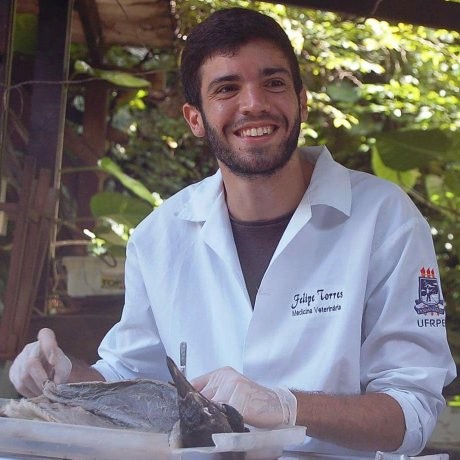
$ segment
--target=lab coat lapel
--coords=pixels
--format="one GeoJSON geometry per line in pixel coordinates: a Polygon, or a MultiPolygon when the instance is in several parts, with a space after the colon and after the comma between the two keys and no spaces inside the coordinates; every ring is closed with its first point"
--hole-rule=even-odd
{"type": "Polygon", "coordinates": [[[223,260],[229,265],[234,272],[241,272],[235,245],[227,208],[223,192],[215,202],[210,210],[206,220],[203,225],[202,234],[204,242],[223,260]]]}
{"type": "Polygon", "coordinates": [[[281,253],[300,230],[303,227],[307,224],[311,217],[311,207],[306,194],[305,193],[302,199],[283,234],[281,239],[278,245],[272,258],[273,260],[281,253]]]}
{"type": "Polygon", "coordinates": [[[242,290],[245,297],[249,300],[245,283],[235,244],[227,207],[223,191],[214,204],[203,226],[202,230],[203,240],[224,262],[229,268],[242,290]]]}
{"type": "Polygon", "coordinates": [[[316,146],[301,149],[301,155],[309,161],[315,163],[314,170],[310,184],[285,231],[272,258],[272,262],[281,253],[303,227],[308,223],[312,216],[312,206],[319,205],[324,205],[336,209],[347,216],[351,214],[351,186],[348,169],[334,161],[328,149],[324,146],[316,146]],[[330,187],[330,183],[334,183],[334,187],[330,187]]]}
{"type": "Polygon", "coordinates": [[[203,181],[194,192],[190,200],[184,206],[179,215],[183,219],[202,223],[201,235],[204,243],[217,254],[231,271],[244,291],[246,292],[245,283],[235,245],[227,208],[221,174],[219,170],[217,173],[203,181]]]}

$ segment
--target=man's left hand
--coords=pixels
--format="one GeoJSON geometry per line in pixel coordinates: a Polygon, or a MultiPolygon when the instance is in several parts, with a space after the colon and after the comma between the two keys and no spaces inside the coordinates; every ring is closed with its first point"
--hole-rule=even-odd
{"type": "Polygon", "coordinates": [[[297,408],[297,402],[295,396],[286,388],[268,388],[260,385],[241,374],[231,367],[224,367],[199,377],[191,381],[192,385],[206,397],[216,402],[229,404],[239,411],[247,424],[262,428],[273,428],[282,424],[295,424],[297,408]]]}

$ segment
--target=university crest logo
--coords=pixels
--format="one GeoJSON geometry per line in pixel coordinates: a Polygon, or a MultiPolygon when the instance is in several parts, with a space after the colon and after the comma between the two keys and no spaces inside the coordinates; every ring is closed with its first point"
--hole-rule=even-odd
{"type": "Polygon", "coordinates": [[[418,288],[419,298],[415,300],[415,304],[414,308],[419,315],[428,313],[441,315],[445,315],[444,300],[440,298],[440,292],[437,278],[435,277],[435,273],[433,269],[422,267],[420,271],[421,276],[419,276],[419,290],[418,288]]]}

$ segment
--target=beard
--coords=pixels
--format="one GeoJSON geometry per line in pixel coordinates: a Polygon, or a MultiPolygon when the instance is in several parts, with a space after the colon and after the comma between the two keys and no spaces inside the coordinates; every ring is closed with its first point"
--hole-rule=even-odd
{"type": "MultiPolygon", "coordinates": [[[[253,177],[269,176],[274,174],[282,168],[290,159],[298,144],[301,121],[300,114],[298,114],[289,133],[287,138],[276,146],[265,148],[253,148],[242,152],[231,149],[228,144],[218,132],[208,122],[203,112],[202,117],[206,133],[206,140],[210,148],[218,160],[227,166],[234,174],[248,178],[253,177]]],[[[288,121],[284,117],[283,122],[288,127],[288,121]]]]}

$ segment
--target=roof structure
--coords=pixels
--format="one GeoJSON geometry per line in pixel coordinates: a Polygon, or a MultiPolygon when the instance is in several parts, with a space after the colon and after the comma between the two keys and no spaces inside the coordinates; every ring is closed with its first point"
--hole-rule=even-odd
{"type": "MultiPolygon", "coordinates": [[[[171,9],[171,4],[169,0],[75,0],[71,24],[71,41],[75,43],[87,43],[89,47],[95,47],[99,48],[112,45],[141,46],[149,48],[167,48],[172,46],[174,35],[174,19],[171,9]]],[[[39,14],[39,0],[16,0],[16,13],[22,13],[39,14]]]]}
{"type": "MultiPolygon", "coordinates": [[[[78,43],[88,43],[90,47],[114,45],[143,46],[150,48],[163,48],[172,46],[175,27],[171,1],[167,0],[76,0],[72,20],[72,41],[78,43]]],[[[371,17],[395,23],[399,22],[436,28],[460,31],[460,1],[456,0],[335,0],[276,0],[272,2],[310,9],[316,9],[363,18],[371,17]]],[[[17,0],[17,13],[38,13],[39,0],[17,0]]]]}

